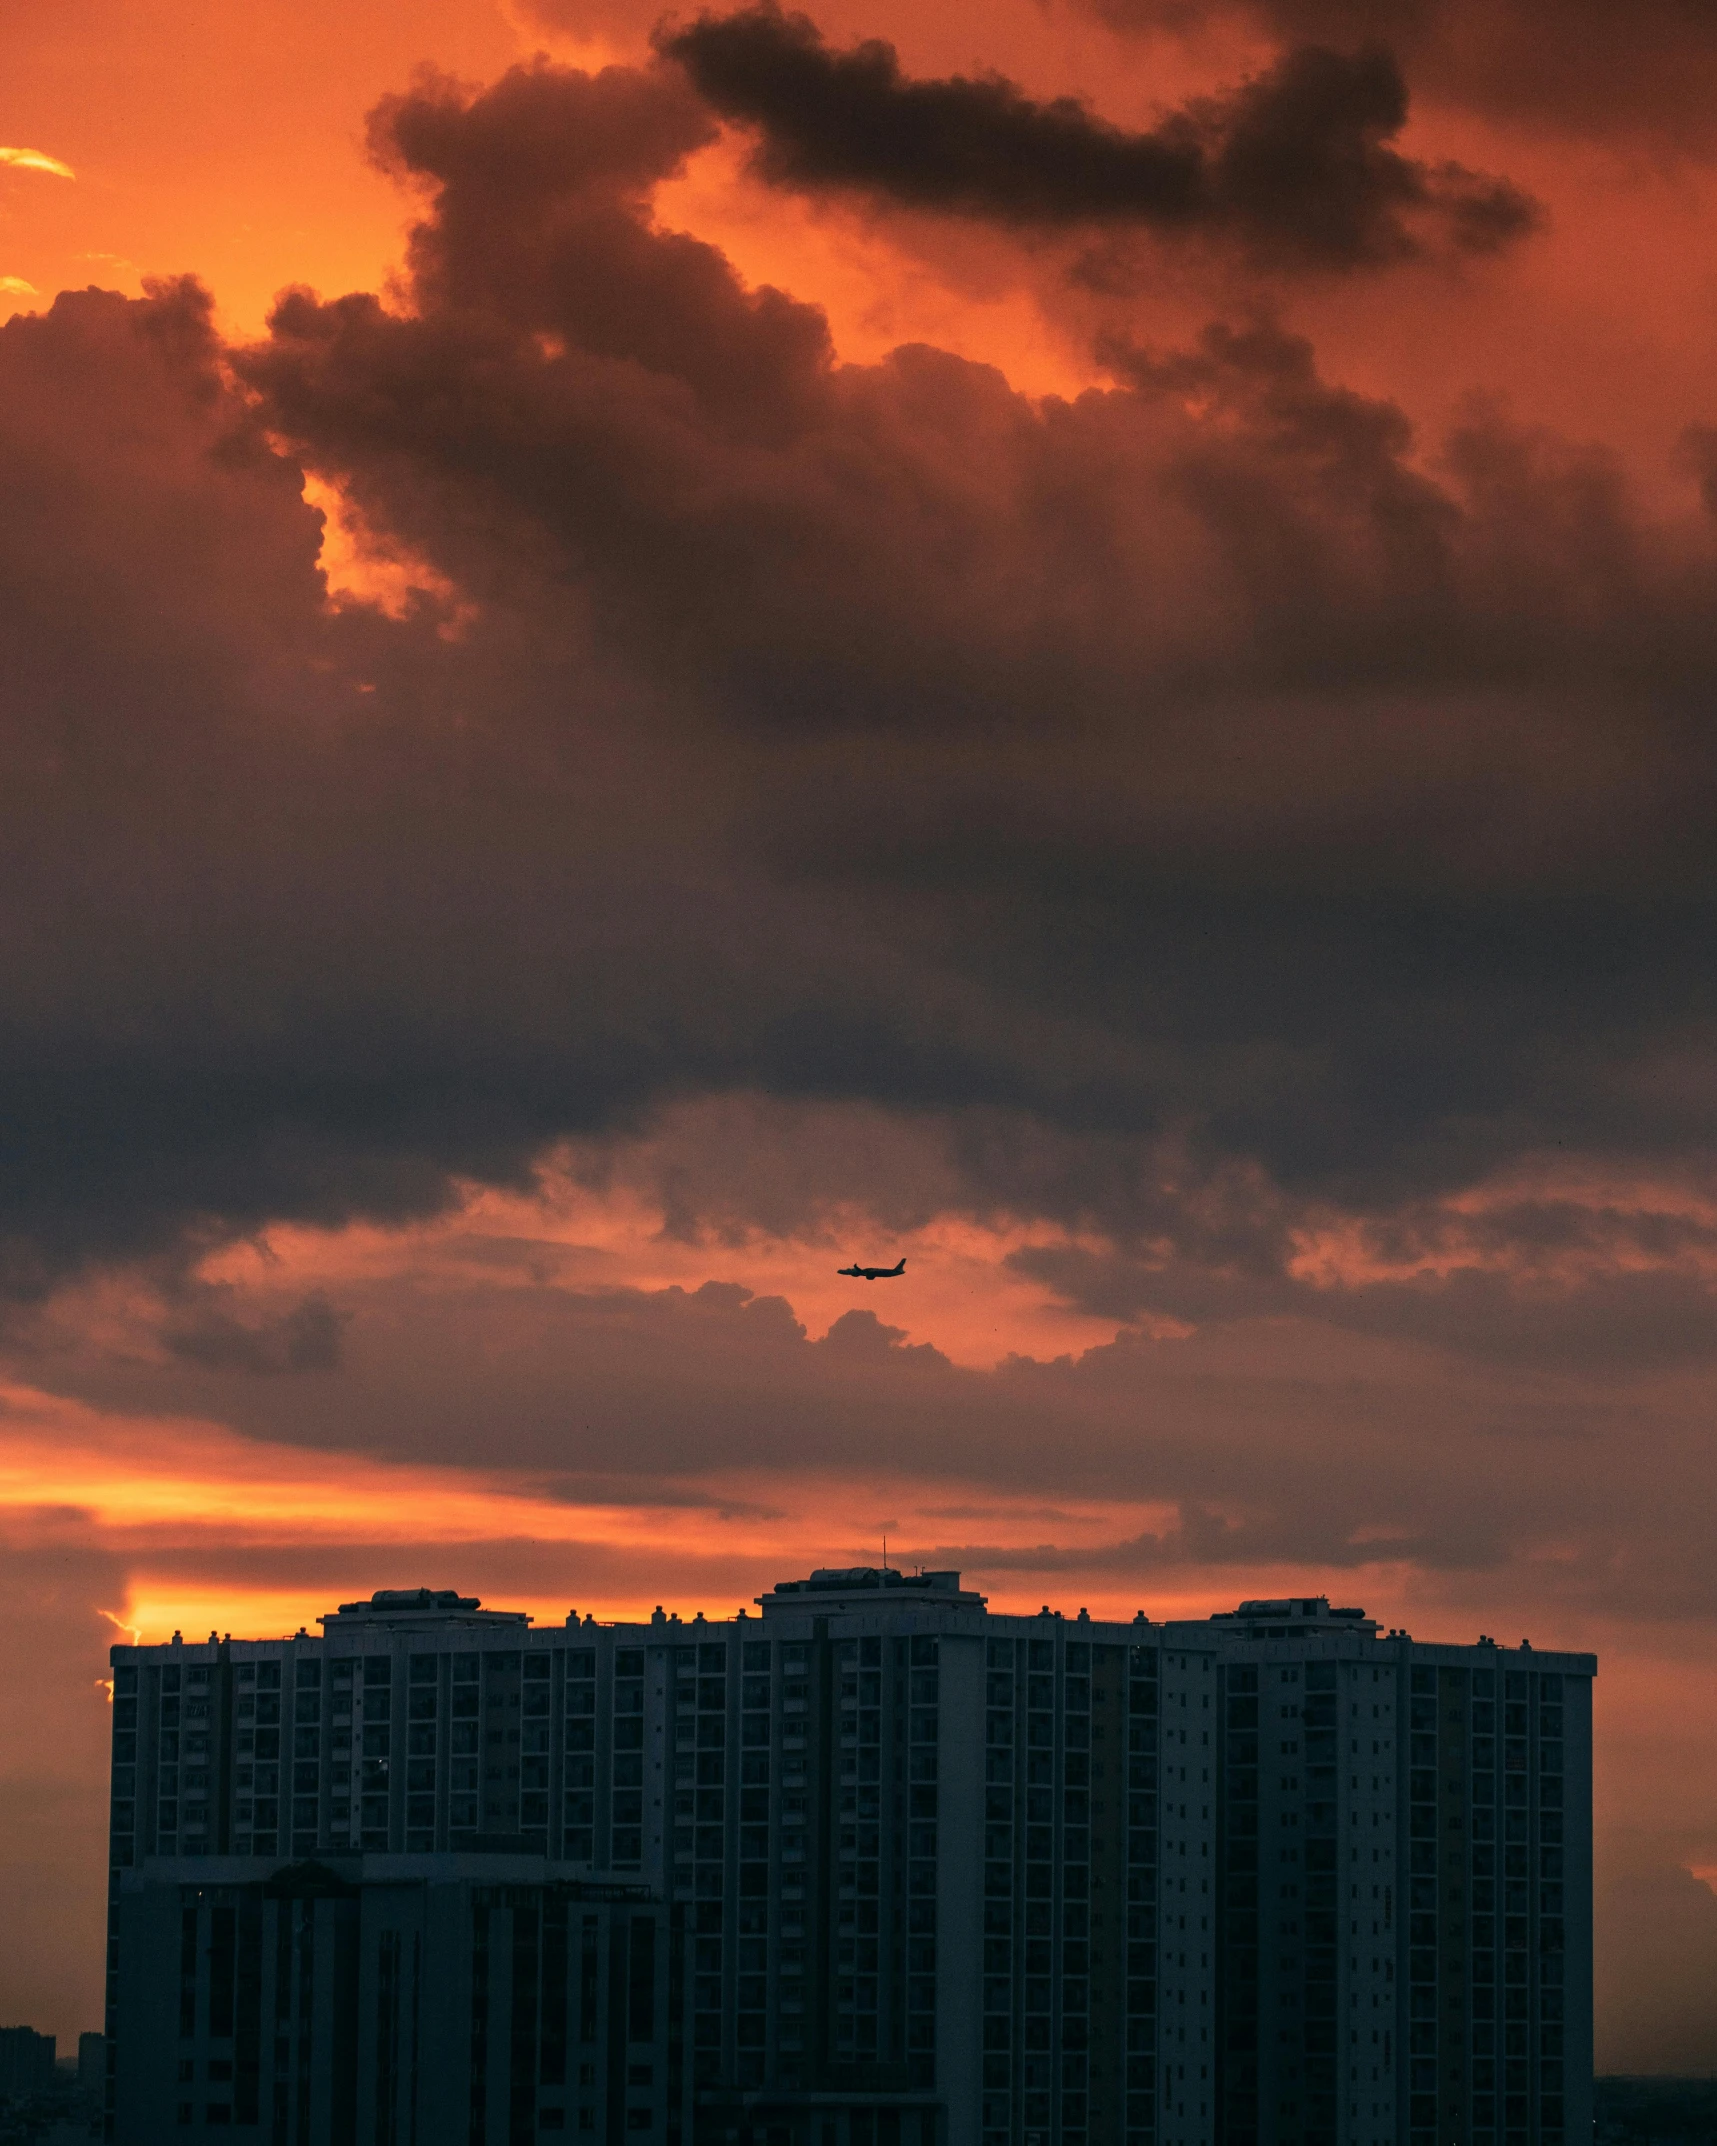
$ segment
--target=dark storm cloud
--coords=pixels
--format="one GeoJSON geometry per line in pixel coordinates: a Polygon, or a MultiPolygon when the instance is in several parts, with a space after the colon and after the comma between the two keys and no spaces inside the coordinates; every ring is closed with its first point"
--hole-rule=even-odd
{"type": "Polygon", "coordinates": [[[520,1178],[546,1138],[649,1096],[681,991],[705,1002],[704,1044],[668,1049],[681,1078],[749,995],[734,892],[698,845],[695,808],[665,796],[625,737],[638,700],[579,663],[576,626],[546,655],[502,630],[472,647],[442,638],[432,602],[398,626],[361,609],[330,615],[314,567],[320,520],[301,500],[299,471],[268,448],[257,416],[222,382],[204,294],[178,284],[141,303],[84,293],[0,329],[0,442],[10,510],[0,523],[0,585],[9,659],[3,692],[5,1011],[0,1021],[0,1239],[11,1293],[40,1291],[86,1256],[124,1256],[280,1216],[419,1215],[447,1198],[449,1172],[520,1178]]]}
{"type": "Polygon", "coordinates": [[[1264,75],[1226,98],[1203,100],[1143,133],[1125,133],[1071,98],[1039,103],[1001,76],[916,80],[903,76],[894,47],[877,39],[833,52],[810,19],[765,5],[658,33],[658,44],[723,117],[760,130],[756,169],[773,184],[808,191],[861,190],[901,204],[1024,225],[1140,224],[1163,232],[1231,238],[1265,262],[1342,268],[1406,258],[1422,250],[1424,225],[1455,250],[1491,251],[1532,227],[1536,211],[1517,188],[1449,165],[1427,167],[1388,146],[1407,120],[1407,89],[1391,54],[1380,45],[1349,55],[1308,44],[1285,55],[1264,75]]]}
{"type": "MultiPolygon", "coordinates": [[[[641,1124],[664,1098],[730,1093],[867,1104],[945,1126],[948,1200],[1096,1221],[1124,1246],[1145,1226],[1239,1232],[1250,1268],[1278,1272],[1293,1204],[1315,1195],[1376,1209],[1557,1143],[1669,1154],[1711,1138],[1713,756],[1702,714],[1714,662],[1708,538],[1647,523],[1612,465],[1477,409],[1433,452],[1394,406],[1325,380],[1308,345],[1265,317],[1215,327],[1190,350],[1110,349],[1116,386],[1069,402],[1022,397],[991,369],[917,346],[873,366],[837,365],[817,309],[739,280],[718,250],[654,222],[647,193],[707,136],[708,117],[674,69],[577,74],[538,63],[476,95],[430,81],[377,116],[377,152],[429,198],[411,242],[410,306],[289,294],[262,343],[223,353],[192,284],[135,303],[84,293],[0,329],[0,448],[9,476],[0,583],[11,657],[0,736],[7,931],[0,948],[0,1209],[12,1292],[44,1289],[78,1260],[202,1243],[273,1218],[422,1215],[461,1177],[522,1183],[546,1141],[641,1124]],[[323,603],[313,514],[283,441],[476,607],[427,595],[401,619],[323,603]],[[1244,1213],[1210,1194],[1238,1172],[1263,1189],[1244,1213]],[[1187,1159],[1172,1195],[1152,1175],[1168,1139],[1187,1159]]],[[[291,1341],[192,1325],[177,1345],[288,1364],[291,1341]]]]}
{"type": "Polygon", "coordinates": [[[1310,39],[1350,50],[1384,39],[1401,57],[1416,91],[1434,101],[1464,105],[1494,118],[1558,133],[1599,137],[1654,136],[1684,150],[1706,154],[1717,140],[1717,35],[1706,0],[1644,0],[1624,10],[1600,0],[1091,0],[1093,11],[1119,29],[1196,26],[1236,15],[1290,44],[1310,39]]]}

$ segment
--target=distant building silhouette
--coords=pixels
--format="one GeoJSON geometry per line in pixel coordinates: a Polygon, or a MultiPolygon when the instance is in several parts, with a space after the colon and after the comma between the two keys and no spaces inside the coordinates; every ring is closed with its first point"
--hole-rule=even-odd
{"type": "Polygon", "coordinates": [[[99,2097],[104,2093],[106,2077],[106,2038],[102,2033],[84,2032],[78,2038],[76,2081],[81,2092],[99,2097]]]}
{"type": "Polygon", "coordinates": [[[28,2026],[0,2027],[0,2097],[17,2098],[46,2091],[56,2083],[56,2036],[38,2033],[28,2026]]]}
{"type": "Polygon", "coordinates": [[[1199,1624],[992,1615],[956,1576],[858,1568],[779,1584],[754,1617],[541,1629],[448,1591],[386,1591],[325,1618],[323,1637],[115,1649],[109,2136],[142,2146],[209,2129],[282,2146],[501,2146],[566,2134],[686,2146],[1583,2146],[1591,2128],[1591,1656],[1421,1644],[1317,1597],[1254,1603],[1199,1624]]]}

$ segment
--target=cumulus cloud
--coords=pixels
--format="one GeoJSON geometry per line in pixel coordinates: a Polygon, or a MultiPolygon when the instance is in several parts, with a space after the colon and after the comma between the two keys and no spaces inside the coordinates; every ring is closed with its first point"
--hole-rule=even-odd
{"type": "Polygon", "coordinates": [[[1298,46],[1243,89],[1178,110],[1147,133],[1126,133],[1072,98],[1039,103],[1000,75],[919,80],[904,76],[894,47],[877,39],[834,52],[810,18],[763,5],[658,32],[658,49],[680,63],[721,116],[759,131],[755,168],[773,184],[807,191],[856,190],[912,207],[1030,227],[1134,224],[1166,233],[1232,240],[1264,266],[1351,268],[1410,257],[1424,250],[1427,236],[1457,251],[1491,252],[1531,228],[1537,211],[1520,189],[1449,164],[1425,166],[1389,146],[1407,121],[1407,89],[1390,51],[1378,44],[1350,55],[1315,45],[1298,46]]]}
{"type": "MultiPolygon", "coordinates": [[[[477,93],[430,78],[377,112],[375,152],[422,195],[405,303],[288,293],[262,342],[223,351],[198,286],[73,296],[0,332],[0,428],[18,502],[0,535],[0,593],[16,651],[4,729],[9,895],[0,1149],[9,1290],[41,1293],[83,1261],[202,1246],[274,1218],[419,1217],[446,1205],[456,1178],[523,1184],[549,1142],[639,1127],[666,1098],[747,1094],[937,1125],[939,1198],[1097,1228],[1119,1264],[1055,1275],[1078,1300],[1149,1310],[1135,1249],[1146,1234],[1223,1230],[1257,1290],[1304,1294],[1283,1262],[1304,1202],[1380,1213],[1563,1143],[1632,1155],[1680,1153],[1709,1140],[1709,816],[1699,695],[1713,668],[1707,537],[1649,521],[1612,463],[1474,406],[1442,442],[1421,440],[1395,404],[1326,379],[1307,340],[1262,311],[1175,348],[1111,337],[1112,385],[1069,402],[1026,398],[990,369],[925,347],[843,366],[815,305],[741,280],[718,250],[655,219],[651,189],[711,137],[710,112],[676,68],[573,71],[538,62],[477,93]],[[397,614],[327,598],[304,471],[425,573],[397,614]]],[[[181,1346],[291,1363],[291,1344],[188,1325],[181,1346]]]]}

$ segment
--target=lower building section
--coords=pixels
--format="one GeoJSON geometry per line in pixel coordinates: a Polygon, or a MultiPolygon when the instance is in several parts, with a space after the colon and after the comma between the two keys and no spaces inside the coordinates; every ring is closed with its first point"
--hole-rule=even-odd
{"type": "Polygon", "coordinates": [[[680,2061],[681,1942],[670,1911],[643,1887],[560,1877],[534,1857],[361,1857],[258,1868],[254,1859],[154,1861],[125,1877],[120,1896],[121,1982],[115,2073],[116,2136],[128,2146],[151,2146],[206,2131],[286,2146],[513,2146],[568,2134],[612,2146],[640,2136],[675,2146],[683,2134],[687,2087],[680,2061]]]}

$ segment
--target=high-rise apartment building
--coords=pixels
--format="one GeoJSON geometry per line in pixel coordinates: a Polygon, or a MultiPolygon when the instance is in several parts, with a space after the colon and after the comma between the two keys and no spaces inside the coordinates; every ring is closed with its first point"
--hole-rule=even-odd
{"type": "Polygon", "coordinates": [[[739,1618],[542,1629],[450,1593],[384,1593],[325,1618],[322,1637],[116,1649],[109,2002],[119,2139],[135,2146],[209,2127],[286,2146],[352,2139],[500,2146],[573,2131],[701,2146],[1573,2146],[1590,2128],[1590,1656],[1420,1644],[1318,1598],[1254,1604],[1199,1624],[994,1615],[954,1574],[853,1570],[782,1583],[739,1618]]]}

